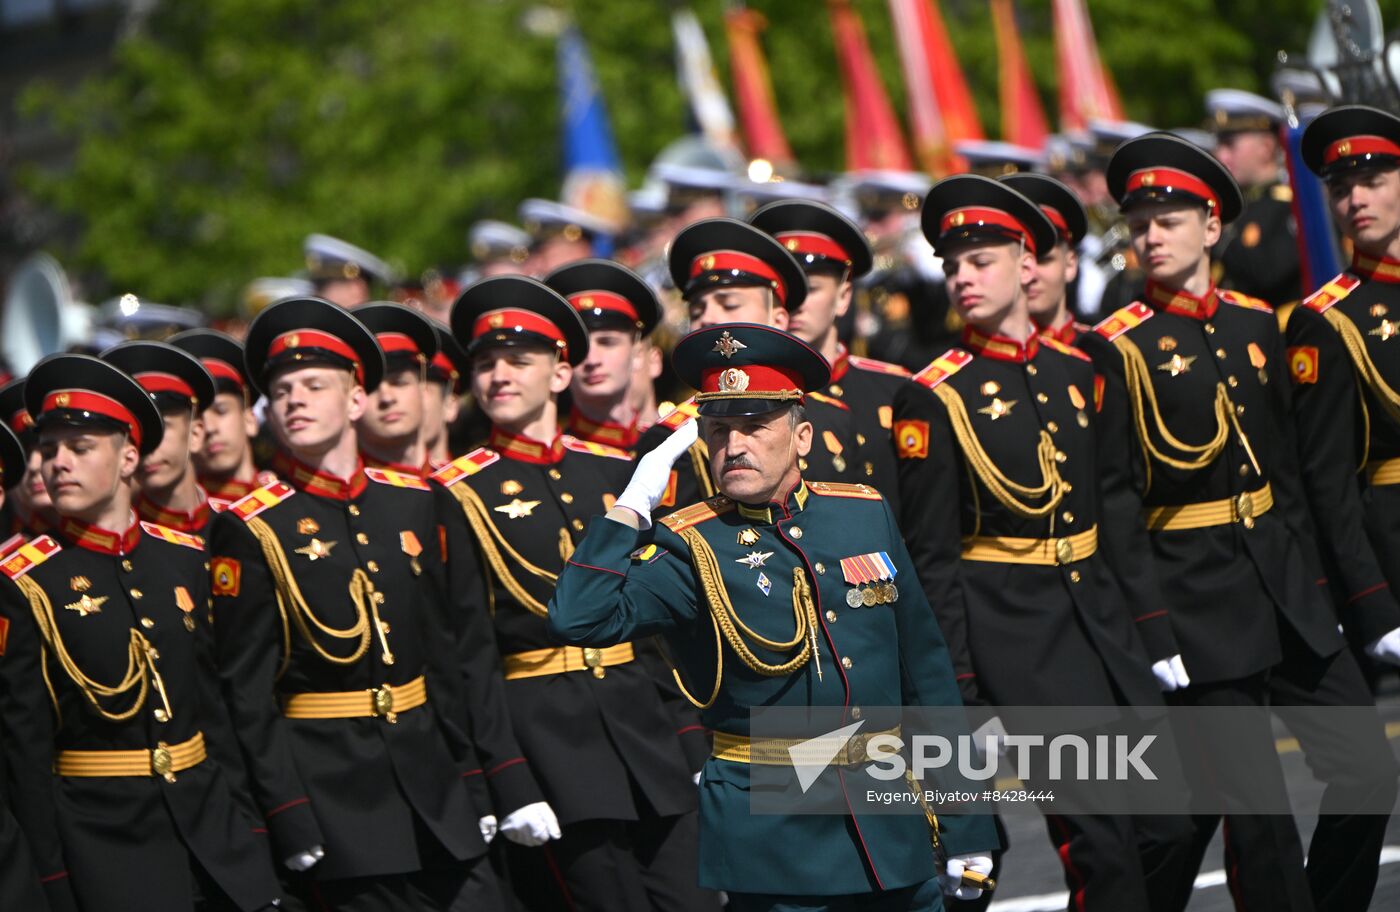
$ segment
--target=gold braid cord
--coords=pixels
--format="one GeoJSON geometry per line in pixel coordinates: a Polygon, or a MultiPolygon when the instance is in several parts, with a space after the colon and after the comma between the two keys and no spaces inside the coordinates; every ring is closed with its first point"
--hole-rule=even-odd
{"type": "Polygon", "coordinates": [[[723,674],[723,652],[721,639],[728,644],[744,665],[757,674],[770,677],[786,676],[801,668],[817,654],[817,632],[820,628],[809,584],[801,568],[793,568],[793,603],[795,631],[792,639],[785,641],[772,640],[755,632],[739,619],[724,585],[718,559],[697,528],[689,527],[678,532],[690,549],[716,632],[716,675],[710,698],[704,702],[697,701],[676,677],[684,696],[701,709],[713,704],[720,688],[723,674]],[[750,648],[744,637],[771,651],[784,652],[799,647],[797,652],[784,663],[765,663],[750,648]]]}
{"type": "Polygon", "coordinates": [[[1068,487],[1060,475],[1055,460],[1056,447],[1050,435],[1042,429],[1036,455],[1042,478],[1041,484],[1033,487],[1015,483],[999,469],[978,441],[965,405],[960,395],[945,383],[932,389],[946,407],[955,436],[969,466],[980,481],[1004,507],[1021,518],[1037,519],[1052,515],[1067,493],[1068,487]],[[1032,506],[1030,502],[1046,498],[1040,506],[1032,506]]]}
{"type": "Polygon", "coordinates": [[[1233,428],[1258,474],[1262,472],[1247,437],[1238,422],[1225,384],[1217,381],[1214,408],[1217,424],[1214,436],[1207,443],[1196,445],[1187,443],[1174,436],[1167,427],[1161,415],[1148,365],[1139,348],[1124,335],[1114,341],[1123,357],[1128,393],[1139,442],[1143,449],[1146,477],[1145,490],[1150,490],[1152,460],[1177,469],[1194,472],[1212,463],[1223,451],[1233,428]],[[1174,449],[1182,457],[1172,456],[1154,443],[1147,416],[1149,409],[1157,432],[1168,447],[1174,449]]]}
{"type": "MultiPolygon", "coordinates": [[[[159,672],[155,664],[156,652],[140,631],[131,628],[128,643],[128,666],[121,681],[114,685],[105,685],[89,677],[82,671],[66,648],[59,631],[52,604],[41,586],[28,576],[15,581],[29,602],[41,635],[63,671],[102,717],[112,722],[125,722],[143,709],[153,681],[161,696],[167,717],[171,718],[171,710],[159,672]],[[132,703],[125,711],[108,711],[101,703],[102,698],[123,697],[139,687],[132,703]]],[[[47,661],[43,661],[44,678],[57,713],[58,709],[56,694],[48,677],[47,661]]]]}
{"type": "Polygon", "coordinates": [[[710,474],[708,447],[702,441],[696,441],[688,450],[692,464],[702,495],[702,499],[708,499],[716,494],[716,488],[710,474]]]}
{"type": "MultiPolygon", "coordinates": [[[[1400,394],[1387,383],[1370,357],[1361,332],[1348,317],[1334,307],[1329,309],[1323,314],[1341,337],[1356,370],[1365,387],[1370,389],[1392,421],[1400,425],[1400,394]]],[[[1363,438],[1366,442],[1367,452],[1362,452],[1361,467],[1365,466],[1369,453],[1369,412],[1363,394],[1362,407],[1366,422],[1366,432],[1363,438]]]]}
{"type": "MultiPolygon", "coordinates": [[[[534,565],[515,550],[490,520],[487,508],[476,493],[467,484],[456,484],[448,487],[462,506],[466,517],[493,573],[517,602],[531,613],[541,617],[547,617],[547,607],[529,594],[519,580],[511,573],[506,557],[525,571],[553,586],[557,581],[559,575],[534,565]]],[[[564,550],[564,543],[567,533],[563,533],[560,543],[561,557],[564,550]]]]}
{"type": "MultiPolygon", "coordinates": [[[[365,572],[358,568],[351,575],[348,592],[356,611],[356,622],[350,627],[342,629],[331,627],[315,615],[303,596],[291,567],[274,531],[261,519],[255,517],[247,521],[247,526],[259,543],[275,582],[275,589],[279,610],[282,614],[285,637],[283,659],[277,675],[285,673],[290,657],[290,637],[286,622],[288,613],[309,646],[326,662],[337,665],[351,665],[366,654],[371,638],[371,614],[374,627],[383,635],[377,616],[378,595],[365,572]],[[313,628],[331,639],[343,641],[358,640],[353,652],[346,656],[333,655],[317,642],[313,628]]],[[[393,663],[385,644],[386,663],[393,663]]]]}

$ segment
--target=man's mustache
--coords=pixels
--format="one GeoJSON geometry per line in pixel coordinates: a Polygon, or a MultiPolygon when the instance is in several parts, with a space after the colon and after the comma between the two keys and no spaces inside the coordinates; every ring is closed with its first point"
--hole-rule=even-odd
{"type": "Polygon", "coordinates": [[[757,470],[757,466],[743,454],[739,454],[732,456],[727,456],[722,465],[721,471],[726,472],[734,468],[741,468],[757,470]]]}

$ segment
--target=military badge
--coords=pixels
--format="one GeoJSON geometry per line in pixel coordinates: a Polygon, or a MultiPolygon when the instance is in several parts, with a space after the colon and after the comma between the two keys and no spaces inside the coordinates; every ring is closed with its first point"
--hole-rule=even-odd
{"type": "Polygon", "coordinates": [[[878,407],[877,413],[879,422],[882,428],[889,430],[892,426],[892,406],[883,405],[878,407]]]}
{"type": "Polygon", "coordinates": [[[73,592],[82,593],[88,591],[91,587],[91,582],[86,576],[75,576],[70,579],[70,586],[73,592]]]}
{"type": "Polygon", "coordinates": [[[1400,333],[1400,324],[1384,318],[1379,326],[1368,331],[1368,335],[1378,336],[1382,342],[1387,341],[1391,338],[1400,333]]]}
{"type": "Polygon", "coordinates": [[[887,552],[880,551],[841,559],[840,563],[846,583],[854,587],[847,592],[846,600],[849,607],[870,607],[896,602],[899,594],[894,582],[897,572],[887,552]]]}
{"type": "Polygon", "coordinates": [[[1382,317],[1388,315],[1388,306],[1382,303],[1372,304],[1369,310],[1369,312],[1372,317],[1382,317]]]}
{"type": "Polygon", "coordinates": [[[1268,358],[1257,343],[1251,342],[1248,346],[1248,354],[1251,365],[1257,369],[1262,369],[1268,364],[1268,358]]]}
{"type": "Polygon", "coordinates": [[[193,616],[195,608],[194,601],[188,589],[183,586],[176,586],[174,590],[176,603],[182,612],[184,625],[188,631],[194,632],[196,626],[193,616]]]}
{"type": "Polygon", "coordinates": [[[410,530],[405,530],[400,532],[399,537],[402,551],[409,556],[415,558],[421,554],[423,550],[422,546],[415,533],[410,530]]]}
{"type": "Polygon", "coordinates": [[[774,552],[767,552],[753,551],[745,556],[734,560],[735,562],[746,566],[751,569],[758,569],[764,566],[768,558],[772,557],[774,552]]]}
{"type": "Polygon", "coordinates": [[[760,539],[760,535],[754,528],[750,527],[739,532],[737,536],[737,543],[743,546],[749,547],[757,543],[760,539]]]}
{"type": "Polygon", "coordinates": [[[834,433],[830,430],[823,430],[822,435],[823,444],[832,455],[832,463],[837,472],[844,472],[847,464],[842,454],[844,449],[843,445],[834,433]]]}
{"type": "Polygon", "coordinates": [[[1018,400],[1004,400],[998,397],[993,399],[989,405],[978,409],[978,413],[988,415],[991,420],[995,421],[1010,414],[1013,407],[1017,404],[1018,400]]]}
{"type": "Polygon", "coordinates": [[[511,479],[507,479],[500,484],[500,491],[502,495],[513,497],[517,495],[523,491],[523,487],[518,481],[511,479]]]}
{"type": "Polygon", "coordinates": [[[772,585],[770,580],[764,573],[760,572],[757,578],[756,586],[766,597],[770,595],[772,585]]]}
{"type": "Polygon", "coordinates": [[[1087,404],[1085,398],[1075,385],[1071,384],[1068,388],[1069,397],[1074,407],[1078,410],[1083,410],[1087,404]]]}
{"type": "Polygon", "coordinates": [[[226,557],[216,557],[210,562],[210,567],[213,595],[236,597],[240,594],[241,580],[241,563],[237,559],[226,557]]]}
{"type": "Polygon", "coordinates": [[[507,504],[496,506],[493,510],[504,514],[511,519],[530,517],[533,511],[542,501],[523,501],[517,498],[507,504]]]}
{"type": "Polygon", "coordinates": [[[74,611],[82,617],[101,612],[102,606],[109,600],[109,596],[92,597],[84,593],[78,601],[63,605],[66,610],[74,611]]]}
{"type": "Polygon", "coordinates": [[[306,535],[314,535],[321,530],[319,524],[315,519],[308,517],[303,517],[297,521],[297,530],[299,534],[306,535]]]}
{"type": "Polygon", "coordinates": [[[902,459],[924,459],[928,457],[929,435],[929,422],[918,420],[895,421],[893,432],[897,448],[897,456],[902,459]]]}
{"type": "Polygon", "coordinates": [[[746,349],[748,346],[736,339],[726,330],[721,335],[714,345],[713,351],[717,352],[727,359],[732,357],[736,353],[741,350],[746,349]]]}
{"type": "Polygon", "coordinates": [[[1165,335],[1158,339],[1158,346],[1159,350],[1166,353],[1170,353],[1176,349],[1178,344],[1174,337],[1165,335]]]}
{"type": "Polygon", "coordinates": [[[1189,372],[1197,356],[1186,356],[1176,353],[1168,361],[1156,366],[1157,370],[1168,373],[1173,377],[1189,372]]]}
{"type": "Polygon", "coordinates": [[[1291,378],[1295,384],[1315,384],[1318,379],[1318,348],[1311,346],[1288,347],[1287,352],[1291,378]]]}
{"type": "Polygon", "coordinates": [[[650,563],[668,552],[656,544],[649,544],[637,549],[629,555],[631,560],[642,563],[650,563]]]}
{"type": "Polygon", "coordinates": [[[338,543],[334,541],[323,541],[314,537],[307,545],[294,549],[295,553],[303,554],[311,561],[330,557],[333,547],[338,543]]]}

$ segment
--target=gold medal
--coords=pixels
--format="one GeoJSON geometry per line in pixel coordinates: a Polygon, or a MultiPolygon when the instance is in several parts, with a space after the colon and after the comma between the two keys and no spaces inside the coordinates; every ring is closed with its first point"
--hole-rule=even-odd
{"type": "Polygon", "coordinates": [[[876,594],[873,588],[867,588],[861,591],[861,600],[864,607],[873,607],[876,603],[876,594]]]}

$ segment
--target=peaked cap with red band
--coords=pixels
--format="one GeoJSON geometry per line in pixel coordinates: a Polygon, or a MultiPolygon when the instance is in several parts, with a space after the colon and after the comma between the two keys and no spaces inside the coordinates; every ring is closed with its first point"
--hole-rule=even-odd
{"type": "Polygon", "coordinates": [[[466,288],[453,305],[450,320],[453,334],[471,356],[479,349],[500,346],[520,346],[541,347],[558,351],[572,365],[579,365],[587,355],[589,342],[587,329],[575,308],[557,292],[535,279],[517,275],[500,275],[483,279],[466,288]]]}
{"type": "Polygon", "coordinates": [[[275,302],[260,312],[250,324],[244,346],[244,360],[247,375],[257,388],[265,394],[273,372],[292,366],[329,366],[351,371],[367,392],[377,388],[385,372],[384,354],[374,334],[350,312],[321,298],[309,297],[292,297],[275,302]]]}
{"type": "Polygon", "coordinates": [[[1301,141],[1302,156],[1309,169],[1324,178],[1362,168],[1394,168],[1400,165],[1400,118],[1379,109],[1362,105],[1346,105],[1328,109],[1312,120],[1304,131],[1301,141]]]}
{"type": "Polygon", "coordinates": [[[384,353],[387,370],[416,369],[431,362],[438,352],[439,343],[431,321],[419,311],[402,304],[387,302],[371,302],[354,308],[351,313],[374,333],[384,353]]]}
{"type": "Polygon", "coordinates": [[[430,321],[437,337],[438,351],[428,363],[427,377],[430,381],[450,385],[454,394],[459,395],[466,391],[470,370],[470,362],[465,349],[452,334],[449,328],[434,320],[430,321]]]}
{"type": "Polygon", "coordinates": [[[1019,172],[1002,176],[999,180],[1021,193],[1039,206],[1055,228],[1060,240],[1068,244],[1071,249],[1076,248],[1087,232],[1088,224],[1086,211],[1080,199],[1070,188],[1060,181],[1047,175],[1030,172],[1019,172]]]}
{"type": "Polygon", "coordinates": [[[1127,140],[1115,150],[1106,170],[1108,189],[1123,211],[1140,202],[1177,202],[1207,206],[1225,223],[1233,221],[1243,209],[1243,197],[1234,179],[1223,165],[1207,152],[1189,141],[1169,133],[1152,132],[1127,140]]]}
{"type": "Polygon", "coordinates": [[[153,451],[160,443],[164,430],[163,420],[152,397],[134,379],[112,364],[91,356],[78,354],[56,354],[41,360],[30,372],[24,389],[25,405],[40,431],[49,426],[61,425],[126,431],[143,456],[153,451]]]}
{"type": "Polygon", "coordinates": [[[117,367],[132,377],[154,398],[158,408],[194,408],[199,412],[211,405],[215,394],[215,385],[211,374],[195,356],[169,343],[154,341],[137,340],[121,343],[100,354],[101,359],[117,367]]]}
{"type": "Polygon", "coordinates": [[[617,329],[637,331],[645,338],[660,321],[661,307],[656,295],[649,285],[631,270],[614,262],[600,259],[586,259],[562,266],[545,277],[544,283],[568,300],[577,311],[588,330],[617,329]]]}
{"type": "Polygon", "coordinates": [[[808,200],[786,199],[770,203],[757,210],[749,219],[749,223],[771,235],[806,269],[827,269],[850,270],[850,278],[858,278],[869,272],[873,262],[869,244],[864,234],[856,225],[835,209],[823,203],[808,200]]]}
{"type": "Polygon", "coordinates": [[[728,323],[695,331],[682,338],[673,352],[673,365],[680,379],[697,390],[696,401],[699,414],[710,417],[734,417],[763,414],[787,405],[800,403],[805,393],[821,389],[830,382],[831,366],[820,353],[793,335],[766,325],[747,323],[728,323]]]}
{"type": "Polygon", "coordinates": [[[807,294],[806,273],[788,250],[770,235],[748,223],[728,218],[712,218],[695,222],[681,231],[672,242],[668,257],[669,270],[674,284],[688,300],[712,288],[727,286],[769,287],[786,310],[793,311],[800,307],[807,294]]]}
{"type": "Polygon", "coordinates": [[[0,425],[0,490],[6,489],[18,483],[23,476],[26,468],[26,457],[25,450],[15,433],[4,425],[0,425]]]}
{"type": "Polygon", "coordinates": [[[1042,255],[1054,246],[1058,237],[1055,227],[1039,206],[1007,184],[981,175],[960,174],[943,179],[933,186],[924,201],[921,219],[923,234],[940,254],[957,244],[982,240],[1001,240],[1013,243],[1024,241],[1029,252],[1042,255]]]}
{"type": "Polygon", "coordinates": [[[231,337],[216,330],[200,328],[183,331],[168,339],[168,343],[198,358],[214,380],[216,394],[229,393],[242,397],[247,396],[256,397],[257,393],[252,390],[245,371],[243,346],[231,337]]]}
{"type": "Polygon", "coordinates": [[[34,422],[25,405],[24,394],[26,379],[21,377],[12,380],[0,387],[0,422],[11,430],[26,449],[34,445],[34,422]]]}

